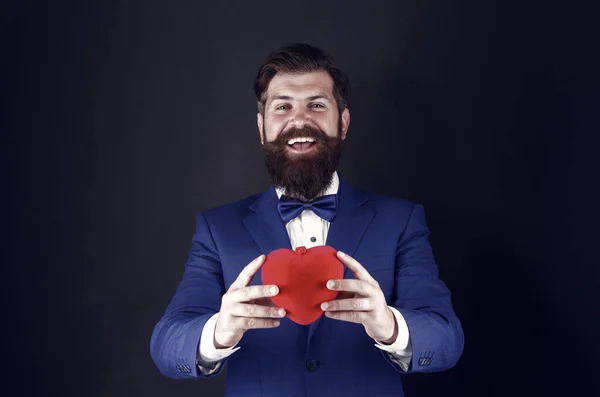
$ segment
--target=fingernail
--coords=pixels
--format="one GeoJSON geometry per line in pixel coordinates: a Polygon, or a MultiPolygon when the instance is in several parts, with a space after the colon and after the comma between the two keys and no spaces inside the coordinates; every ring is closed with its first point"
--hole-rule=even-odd
{"type": "Polygon", "coordinates": [[[326,310],[329,306],[329,304],[327,303],[322,303],[321,308],[323,309],[321,310],[326,310]]]}
{"type": "Polygon", "coordinates": [[[278,311],[278,315],[283,316],[281,317],[285,316],[285,310],[283,309],[279,309],[278,311]]]}
{"type": "Polygon", "coordinates": [[[273,295],[277,294],[278,290],[276,286],[272,286],[269,291],[269,292],[273,295]]]}
{"type": "Polygon", "coordinates": [[[340,251],[338,251],[338,255],[341,257],[345,257],[346,255],[344,252],[340,251]]]}
{"type": "Polygon", "coordinates": [[[333,289],[335,286],[335,282],[333,281],[328,281],[327,286],[328,288],[333,289]]]}
{"type": "Polygon", "coordinates": [[[274,323],[275,326],[279,326],[280,325],[280,321],[279,320],[275,320],[274,323]]]}

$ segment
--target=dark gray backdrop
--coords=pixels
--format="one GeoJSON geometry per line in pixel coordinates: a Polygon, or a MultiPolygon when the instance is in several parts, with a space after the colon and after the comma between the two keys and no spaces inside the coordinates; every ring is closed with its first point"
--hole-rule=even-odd
{"type": "Polygon", "coordinates": [[[225,380],[172,381],[160,375],[149,357],[149,337],[180,280],[194,228],[195,215],[201,211],[264,190],[268,185],[256,125],[252,85],[256,70],[270,49],[294,41],[310,42],[331,51],[352,79],[351,125],[340,172],[356,186],[413,200],[425,206],[436,258],[464,327],[467,346],[457,367],[439,374],[405,376],[407,396],[468,396],[575,395],[576,391],[598,392],[598,276],[598,104],[598,12],[592,7],[561,2],[446,1],[290,2],[108,1],[9,2],[2,5],[2,120],[3,219],[4,371],[13,395],[73,396],[221,396],[225,380]]]}

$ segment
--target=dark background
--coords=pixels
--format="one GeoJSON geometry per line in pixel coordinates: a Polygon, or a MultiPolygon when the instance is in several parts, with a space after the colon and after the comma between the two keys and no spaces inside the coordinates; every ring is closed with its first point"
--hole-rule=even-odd
{"type": "Polygon", "coordinates": [[[2,124],[3,294],[3,387],[13,395],[78,396],[220,396],[224,388],[224,376],[211,380],[174,381],[161,376],[149,356],[149,337],[179,283],[198,212],[265,190],[268,184],[257,129],[252,85],[257,68],[270,50],[292,41],[310,42],[331,52],[352,79],[351,124],[340,171],[353,185],[424,204],[441,277],[452,289],[455,309],[463,323],[467,343],[459,365],[443,373],[405,376],[406,396],[545,396],[598,395],[599,276],[598,245],[598,139],[600,14],[584,2],[468,1],[324,2],[294,2],[108,1],[10,2],[1,5],[2,124]]]}

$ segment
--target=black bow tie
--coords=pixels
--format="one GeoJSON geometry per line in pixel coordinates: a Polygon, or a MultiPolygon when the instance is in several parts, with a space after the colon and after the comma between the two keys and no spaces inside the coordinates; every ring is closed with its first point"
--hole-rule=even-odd
{"type": "Polygon", "coordinates": [[[285,223],[299,216],[303,210],[311,210],[319,217],[330,222],[334,219],[337,209],[337,194],[332,194],[330,195],[322,196],[310,202],[304,202],[288,198],[284,195],[282,195],[278,203],[278,212],[285,223]]]}

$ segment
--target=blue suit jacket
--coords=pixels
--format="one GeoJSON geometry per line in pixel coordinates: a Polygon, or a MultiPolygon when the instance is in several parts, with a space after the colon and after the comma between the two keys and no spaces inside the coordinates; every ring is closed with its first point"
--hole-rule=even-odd
{"type": "MultiPolygon", "coordinates": [[[[451,304],[450,291],[438,277],[438,270],[433,257],[422,207],[406,201],[354,189],[340,177],[338,213],[329,228],[327,245],[347,253],[359,261],[379,283],[388,303],[403,314],[409,329],[413,354],[409,372],[432,372],[451,368],[458,360],[463,350],[463,331],[451,304]]],[[[338,395],[345,396],[402,396],[402,369],[390,360],[387,353],[376,348],[362,325],[322,317],[309,326],[301,326],[284,317],[278,328],[247,331],[238,346],[242,348],[229,357],[214,377],[227,365],[226,396],[260,396],[313,397],[338,395]]],[[[205,377],[195,366],[202,329],[209,317],[220,310],[221,298],[243,268],[256,257],[280,248],[291,248],[285,226],[277,211],[277,194],[272,186],[267,192],[207,211],[197,217],[196,230],[182,280],[164,315],[155,327],[151,341],[151,354],[160,371],[165,375],[174,378],[190,378],[205,377]]],[[[250,284],[261,284],[260,270],[250,284]]],[[[347,268],[344,278],[354,278],[347,268]]]]}

